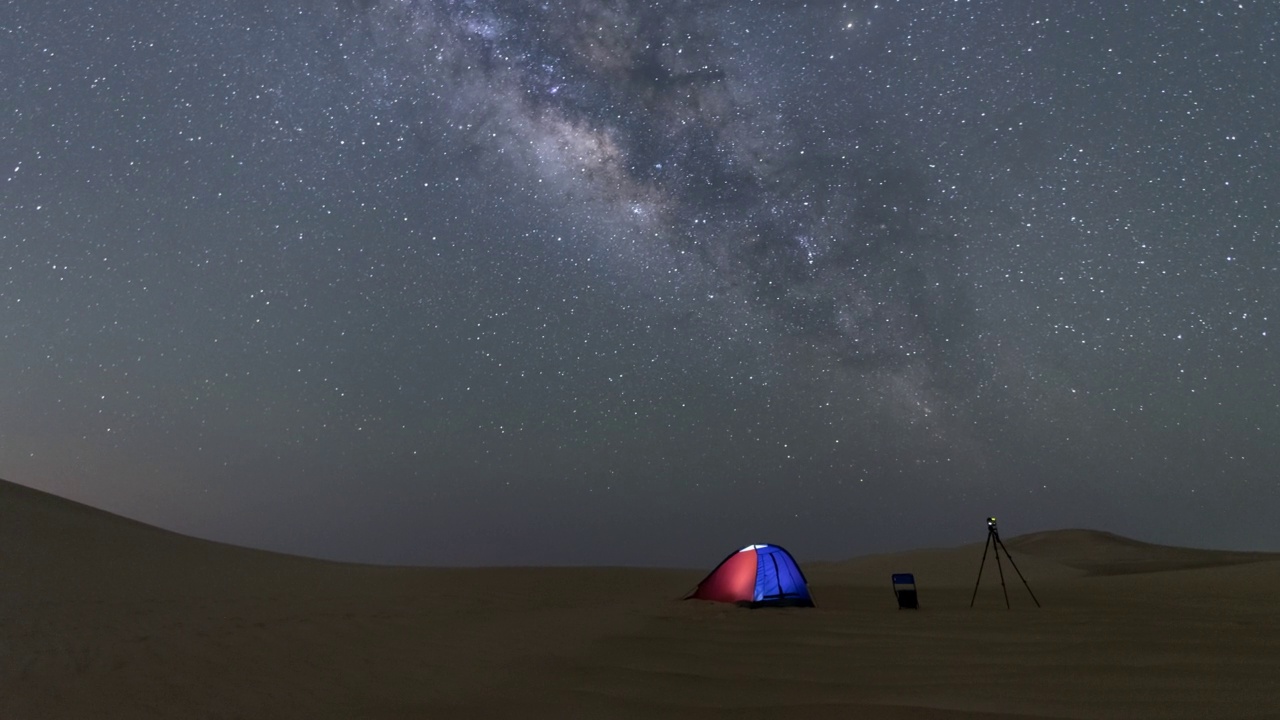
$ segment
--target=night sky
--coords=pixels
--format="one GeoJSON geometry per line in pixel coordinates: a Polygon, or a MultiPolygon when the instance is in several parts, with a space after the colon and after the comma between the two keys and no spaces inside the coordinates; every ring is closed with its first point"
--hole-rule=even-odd
{"type": "Polygon", "coordinates": [[[1000,516],[1002,535],[1083,526],[1173,544],[1280,551],[1280,6],[1273,2],[970,1],[754,2],[651,0],[167,0],[145,3],[4,0],[0,18],[0,477],[188,534],[285,552],[378,563],[711,565],[744,543],[780,542],[803,561],[984,540],[986,515],[1000,516]]]}

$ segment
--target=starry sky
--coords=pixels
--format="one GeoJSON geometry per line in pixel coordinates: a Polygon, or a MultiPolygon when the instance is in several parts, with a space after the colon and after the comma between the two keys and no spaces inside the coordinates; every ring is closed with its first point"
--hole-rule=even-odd
{"type": "Polygon", "coordinates": [[[807,560],[984,540],[986,515],[999,515],[1003,534],[1086,526],[1164,543],[1280,551],[1280,124],[1280,7],[1271,2],[888,0],[738,2],[654,0],[163,0],[147,3],[4,0],[0,19],[0,476],[183,533],[273,550],[372,563],[708,565],[744,543],[778,542],[807,560]]]}

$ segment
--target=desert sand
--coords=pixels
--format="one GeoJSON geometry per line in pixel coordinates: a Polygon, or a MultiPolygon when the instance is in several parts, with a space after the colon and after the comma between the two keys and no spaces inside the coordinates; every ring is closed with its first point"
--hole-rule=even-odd
{"type": "Polygon", "coordinates": [[[0,482],[0,719],[13,720],[96,718],[765,718],[1280,718],[1280,555],[1161,547],[1091,530],[1061,530],[1004,540],[1043,608],[1037,608],[1008,564],[1003,566],[1011,607],[1007,610],[990,556],[973,610],[968,607],[984,544],[823,563],[801,561],[818,608],[753,610],[679,598],[711,569],[535,568],[438,569],[361,566],[278,555],[181,536],[14,484],[0,482]],[[921,610],[897,611],[888,578],[892,572],[916,573],[921,610]]]}

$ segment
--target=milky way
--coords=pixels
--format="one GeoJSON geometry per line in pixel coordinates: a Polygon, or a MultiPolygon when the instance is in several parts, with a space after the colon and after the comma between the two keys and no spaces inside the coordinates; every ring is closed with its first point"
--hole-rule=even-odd
{"type": "Polygon", "coordinates": [[[919,3],[366,0],[206,4],[170,0],[147,11],[52,2],[0,10],[4,97],[0,360],[0,475],[187,532],[295,552],[385,562],[685,562],[691,553],[771,540],[825,557],[910,543],[954,542],[991,511],[1023,518],[1025,529],[1079,524],[1166,541],[1274,547],[1262,518],[1277,505],[1277,314],[1276,11],[1265,5],[919,3]]]}
{"type": "MultiPolygon", "coordinates": [[[[642,221],[656,252],[672,253],[711,272],[714,292],[748,304],[780,331],[848,365],[871,370],[941,362],[945,344],[965,340],[964,297],[954,275],[954,242],[947,229],[927,221],[931,190],[922,172],[877,127],[806,127],[788,112],[769,107],[747,80],[727,70],[729,51],[714,29],[728,11],[723,6],[641,3],[367,3],[351,13],[378,38],[378,47],[406,63],[420,63],[423,78],[449,80],[442,98],[459,118],[484,118],[466,127],[477,152],[510,151],[547,176],[602,201],[603,225],[631,228],[642,221]]],[[[409,106],[426,100],[408,96],[409,106]]]]}

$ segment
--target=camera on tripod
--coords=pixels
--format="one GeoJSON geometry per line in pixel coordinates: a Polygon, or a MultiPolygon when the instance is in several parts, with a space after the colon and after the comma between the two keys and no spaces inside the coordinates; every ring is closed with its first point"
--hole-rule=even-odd
{"type": "Polygon", "coordinates": [[[1007,609],[1011,608],[1009,600],[1000,558],[1002,551],[1011,566],[1023,583],[1036,606],[1040,608],[1040,604],[1006,548],[1000,538],[997,528],[997,519],[993,516],[988,516],[986,520],[988,528],[988,535],[978,573],[978,577],[971,600],[970,607],[974,606],[986,559],[989,550],[993,552],[1000,578],[1001,587],[1007,609]]]}

